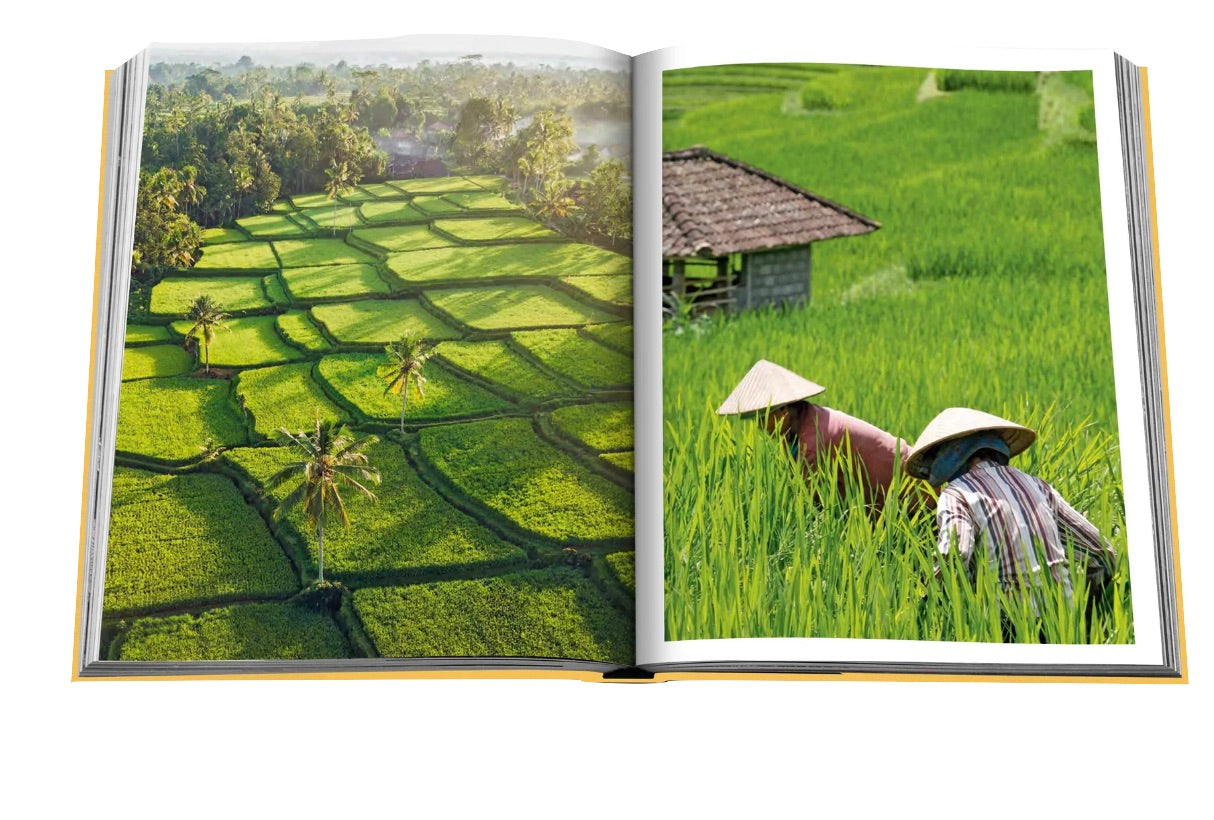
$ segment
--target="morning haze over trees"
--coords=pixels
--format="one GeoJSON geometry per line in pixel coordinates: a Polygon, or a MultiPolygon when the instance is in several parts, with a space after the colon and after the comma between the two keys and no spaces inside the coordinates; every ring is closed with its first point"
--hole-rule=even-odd
{"type": "Polygon", "coordinates": [[[270,211],[280,197],[320,190],[339,190],[392,177],[442,175],[449,171],[499,174],[511,180],[513,196],[547,224],[581,240],[622,251],[631,238],[630,159],[628,142],[629,80],[625,73],[588,68],[483,63],[477,54],[452,62],[423,61],[411,67],[355,67],[343,61],[324,67],[309,65],[259,66],[247,55],[228,65],[204,66],[193,63],[155,63],[151,68],[144,134],[133,270],[142,275],[161,267],[189,267],[197,257],[202,228],[221,226],[243,217],[270,211]]]}

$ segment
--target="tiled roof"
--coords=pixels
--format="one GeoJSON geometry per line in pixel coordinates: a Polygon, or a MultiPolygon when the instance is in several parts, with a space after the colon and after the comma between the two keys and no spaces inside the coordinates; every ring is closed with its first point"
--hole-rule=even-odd
{"type": "Polygon", "coordinates": [[[676,258],[698,256],[719,257],[729,253],[761,250],[871,232],[881,226],[878,222],[753,167],[699,146],[663,154],[663,258],[676,258]]]}

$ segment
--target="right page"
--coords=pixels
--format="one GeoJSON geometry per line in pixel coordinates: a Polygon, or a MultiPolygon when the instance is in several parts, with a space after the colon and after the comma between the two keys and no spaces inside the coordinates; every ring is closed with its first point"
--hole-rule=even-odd
{"type": "Polygon", "coordinates": [[[657,184],[636,187],[636,349],[662,351],[637,362],[638,662],[659,668],[841,670],[1136,668],[1161,662],[1158,555],[1147,447],[1163,436],[1144,415],[1145,386],[1158,379],[1158,364],[1139,356],[1146,305],[1136,303],[1113,53],[1009,51],[885,54],[719,52],[692,47],[642,55],[634,65],[637,178],[657,184]]]}

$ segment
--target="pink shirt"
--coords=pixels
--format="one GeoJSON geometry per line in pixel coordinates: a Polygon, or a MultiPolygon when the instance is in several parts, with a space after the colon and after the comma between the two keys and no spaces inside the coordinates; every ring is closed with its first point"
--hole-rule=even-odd
{"type": "MultiPolygon", "coordinates": [[[[900,458],[903,465],[910,454],[910,446],[905,442],[865,421],[826,407],[807,402],[798,433],[800,456],[810,468],[816,463],[819,454],[836,451],[849,441],[853,455],[858,459],[867,478],[866,501],[881,504],[892,480],[896,454],[900,450],[900,458]]],[[[841,475],[840,488],[845,483],[841,475]]]]}

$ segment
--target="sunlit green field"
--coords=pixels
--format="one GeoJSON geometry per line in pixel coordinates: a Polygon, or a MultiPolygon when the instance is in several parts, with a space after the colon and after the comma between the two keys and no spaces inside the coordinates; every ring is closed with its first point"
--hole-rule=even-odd
{"type": "Polygon", "coordinates": [[[118,415],[117,466],[103,618],[104,656],[116,660],[300,659],[451,654],[520,654],[632,663],[632,603],[619,595],[618,568],[632,549],[632,475],[614,462],[631,455],[631,366],[617,348],[631,337],[626,295],[616,283],[602,283],[600,297],[568,287],[567,280],[621,278],[631,269],[626,256],[570,241],[523,244],[512,238],[550,233],[528,217],[492,223],[503,211],[525,212],[507,199],[500,177],[448,178],[363,184],[335,201],[317,192],[278,202],[270,212],[207,231],[197,267],[163,272],[131,310],[118,415]],[[324,576],[339,585],[334,600],[317,596],[318,536],[299,507],[274,514],[292,486],[270,487],[270,476],[300,456],[282,436],[312,428],[317,418],[343,421],[355,437],[377,437],[365,452],[383,480],[372,486],[375,502],[343,490],[350,527],[330,519],[324,533],[324,576]],[[405,405],[381,377],[386,344],[417,331],[436,355],[423,366],[424,385],[410,387],[405,405]],[[208,343],[191,332],[190,305],[200,294],[210,296],[226,315],[208,343]],[[518,329],[565,325],[558,349],[537,355],[511,335],[518,329]],[[587,383],[566,374],[597,369],[612,377],[587,383]],[[491,228],[496,245],[458,238],[464,230],[478,238],[491,228]],[[455,231],[437,231],[434,214],[455,231]],[[605,430],[586,429],[597,418],[605,430]]]}
{"type": "MultiPolygon", "coordinates": [[[[826,485],[818,507],[785,452],[749,421],[716,416],[715,409],[758,358],[766,358],[828,387],[815,401],[862,418],[911,442],[935,414],[948,406],[970,406],[1041,428],[1038,444],[1012,463],[1051,482],[1112,541],[1121,559],[1116,582],[1090,624],[1081,609],[1055,600],[1038,624],[1022,623],[1017,634],[1036,641],[1040,629],[1051,642],[1132,642],[1113,377],[1095,149],[1089,135],[1076,137],[1081,107],[1072,109],[1064,128],[1038,121],[1044,98],[1056,85],[1013,77],[984,85],[963,77],[956,91],[939,94],[926,69],[734,66],[668,73],[664,149],[700,144],[760,168],[882,222],[876,233],[814,244],[811,304],[673,326],[663,335],[667,638],[814,636],[999,641],[999,605],[984,574],[974,587],[946,561],[942,581],[931,582],[936,553],[934,517],[890,504],[878,519],[850,508],[826,485]],[[729,87],[718,99],[705,92],[719,81],[729,87]]],[[[1073,90],[1083,78],[1061,78],[1073,90]]]]}

